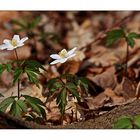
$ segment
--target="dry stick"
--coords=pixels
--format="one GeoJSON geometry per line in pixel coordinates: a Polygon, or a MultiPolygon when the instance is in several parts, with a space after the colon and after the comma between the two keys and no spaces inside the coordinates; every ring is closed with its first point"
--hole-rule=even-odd
{"type": "MultiPolygon", "coordinates": [[[[18,90],[18,100],[20,97],[20,80],[18,78],[18,88],[17,86],[18,90]]],[[[18,54],[17,55],[17,50],[15,49],[16,58],[17,60],[18,62],[19,61],[18,54]]],[[[17,62],[17,66],[19,67],[19,63],[17,62]]]]}
{"type": "MultiPolygon", "coordinates": [[[[131,18],[135,18],[134,17],[137,13],[138,12],[133,12],[133,13],[121,19],[110,27],[108,28],[104,31],[99,32],[93,41],[89,44],[89,46],[90,47],[92,47],[92,45],[90,45],[91,44],[93,44],[97,42],[98,41],[100,41],[106,37],[106,33],[116,27],[120,26],[125,23],[128,22],[131,18]]],[[[87,46],[83,46],[85,47],[81,47],[80,50],[81,50],[87,46]]]]}

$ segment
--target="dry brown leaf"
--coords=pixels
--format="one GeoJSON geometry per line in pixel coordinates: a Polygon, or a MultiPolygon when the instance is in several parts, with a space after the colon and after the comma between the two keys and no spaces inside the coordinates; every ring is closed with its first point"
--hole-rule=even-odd
{"type": "Polygon", "coordinates": [[[126,100],[132,98],[134,98],[136,93],[136,89],[134,83],[133,85],[133,81],[132,83],[128,78],[124,77],[123,78],[123,79],[121,83],[117,85],[117,86],[114,91],[116,94],[116,95],[121,96],[123,96],[126,100]]]}
{"type": "Polygon", "coordinates": [[[115,70],[112,66],[112,68],[110,68],[106,71],[94,77],[88,76],[87,78],[89,79],[97,85],[103,88],[104,89],[109,88],[114,89],[115,88],[117,84],[117,80],[115,74],[114,75],[115,71],[115,70]]]}
{"type": "Polygon", "coordinates": [[[71,61],[73,60],[69,61],[63,64],[59,67],[60,73],[62,73],[65,74],[63,73],[76,74],[79,70],[81,62],[79,61],[71,61]]]}
{"type": "Polygon", "coordinates": [[[111,99],[106,95],[103,93],[101,93],[95,97],[88,97],[84,99],[88,106],[90,110],[96,110],[102,107],[103,106],[105,106],[103,105],[111,99]]]}

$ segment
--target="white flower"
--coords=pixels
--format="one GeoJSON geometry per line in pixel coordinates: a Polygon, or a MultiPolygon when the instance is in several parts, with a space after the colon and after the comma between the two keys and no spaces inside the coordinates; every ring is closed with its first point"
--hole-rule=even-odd
{"type": "Polygon", "coordinates": [[[21,39],[20,40],[19,35],[14,35],[12,39],[13,40],[4,39],[6,40],[4,40],[2,45],[0,45],[0,49],[3,50],[5,49],[10,50],[17,49],[15,48],[23,46],[25,41],[28,40],[28,37],[25,37],[21,39]]]}
{"type": "Polygon", "coordinates": [[[70,58],[74,57],[76,54],[75,52],[76,48],[73,48],[73,49],[67,52],[66,49],[64,49],[57,54],[53,54],[49,56],[54,59],[56,59],[54,61],[49,64],[63,63],[65,62],[70,58]]]}

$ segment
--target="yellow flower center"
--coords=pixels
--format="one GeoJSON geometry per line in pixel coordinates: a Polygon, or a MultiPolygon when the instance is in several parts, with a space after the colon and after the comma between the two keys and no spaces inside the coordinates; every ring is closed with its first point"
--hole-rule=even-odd
{"type": "Polygon", "coordinates": [[[18,40],[12,39],[11,43],[14,47],[17,46],[17,41],[18,40]]]}
{"type": "Polygon", "coordinates": [[[67,54],[67,52],[64,48],[62,51],[58,53],[61,58],[65,58],[67,54]]]}

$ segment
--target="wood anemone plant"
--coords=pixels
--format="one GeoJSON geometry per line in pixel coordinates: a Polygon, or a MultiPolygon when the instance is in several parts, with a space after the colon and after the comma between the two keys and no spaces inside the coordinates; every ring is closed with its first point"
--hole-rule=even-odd
{"type": "Polygon", "coordinates": [[[140,39],[140,34],[134,33],[136,32],[125,33],[124,29],[120,28],[119,29],[115,29],[111,31],[107,32],[106,43],[107,46],[111,46],[112,44],[120,39],[125,39],[127,45],[126,46],[126,58],[125,62],[124,75],[127,76],[128,63],[129,57],[129,47],[133,48],[135,45],[135,39],[140,39]]]}
{"type": "Polygon", "coordinates": [[[16,60],[11,62],[7,64],[0,64],[0,73],[1,75],[3,71],[6,70],[9,72],[13,72],[14,75],[13,80],[13,84],[14,86],[17,82],[17,96],[11,96],[4,99],[0,104],[0,111],[9,113],[16,117],[23,117],[28,120],[33,120],[39,122],[37,123],[44,122],[45,119],[46,121],[46,113],[43,106],[44,106],[43,102],[39,99],[28,95],[21,95],[20,92],[20,79],[22,74],[25,73],[27,74],[29,81],[39,87],[39,81],[37,77],[38,74],[42,74],[40,73],[40,69],[45,70],[45,68],[38,62],[34,60],[19,60],[18,54],[16,48],[24,45],[24,40],[25,42],[28,38],[29,37],[25,37],[21,39],[20,40],[19,35],[14,35],[13,39],[11,40],[6,39],[2,42],[5,44],[0,45],[0,49],[3,50],[5,49],[10,50],[15,50],[16,60]],[[15,68],[15,64],[16,62],[16,66],[15,68]]]}

